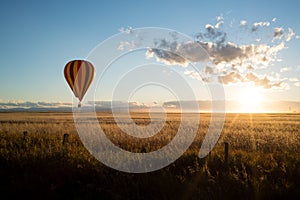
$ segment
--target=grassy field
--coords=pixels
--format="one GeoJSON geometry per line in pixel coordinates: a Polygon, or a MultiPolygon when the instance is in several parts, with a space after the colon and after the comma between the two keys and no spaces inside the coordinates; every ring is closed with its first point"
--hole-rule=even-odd
{"type": "MultiPolygon", "coordinates": [[[[81,142],[76,130],[71,113],[0,113],[0,182],[2,199],[23,198],[42,199],[300,199],[300,114],[227,114],[225,123],[221,137],[209,156],[203,159],[198,158],[199,149],[209,125],[210,119],[210,114],[200,114],[200,127],[193,143],[183,156],[170,165],[158,171],[141,174],[133,174],[121,172],[107,167],[96,160],[85,148],[81,142]],[[224,142],[229,142],[229,159],[227,164],[224,160],[224,142]],[[63,146],[63,137],[64,133],[69,133],[69,142],[63,146]]],[[[180,123],[180,114],[170,113],[162,130],[155,136],[144,139],[138,139],[127,135],[120,130],[115,123],[110,113],[98,113],[100,125],[113,143],[129,151],[136,152],[149,152],[160,148],[169,143],[175,135],[180,123]]],[[[143,126],[149,123],[149,116],[144,113],[133,113],[132,117],[136,124],[143,126]]]]}

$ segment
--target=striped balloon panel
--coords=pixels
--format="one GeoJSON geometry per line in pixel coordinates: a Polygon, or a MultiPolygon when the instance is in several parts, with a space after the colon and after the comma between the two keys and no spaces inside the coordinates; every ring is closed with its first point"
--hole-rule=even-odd
{"type": "Polygon", "coordinates": [[[91,63],[87,61],[81,60],[74,60],[67,63],[64,69],[64,75],[68,84],[76,97],[80,100],[81,102],[83,98],[88,89],[92,82],[94,77],[95,69],[91,63]]]}

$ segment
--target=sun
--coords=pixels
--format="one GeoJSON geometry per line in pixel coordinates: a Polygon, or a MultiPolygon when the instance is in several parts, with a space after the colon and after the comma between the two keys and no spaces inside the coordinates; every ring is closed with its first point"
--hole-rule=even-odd
{"type": "Polygon", "coordinates": [[[242,112],[247,112],[251,113],[255,112],[259,112],[261,108],[260,109],[260,105],[262,100],[262,95],[259,89],[254,87],[245,87],[247,88],[242,88],[238,91],[237,98],[240,108],[238,109],[242,112]]]}

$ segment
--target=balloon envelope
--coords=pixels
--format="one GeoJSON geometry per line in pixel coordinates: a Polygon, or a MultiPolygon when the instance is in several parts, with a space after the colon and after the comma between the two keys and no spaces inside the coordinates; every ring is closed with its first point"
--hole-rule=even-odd
{"type": "Polygon", "coordinates": [[[95,69],[93,65],[89,62],[84,60],[75,60],[68,62],[65,66],[64,71],[64,75],[67,82],[74,94],[79,100],[81,102],[84,96],[92,82],[94,78],[95,69]]]}

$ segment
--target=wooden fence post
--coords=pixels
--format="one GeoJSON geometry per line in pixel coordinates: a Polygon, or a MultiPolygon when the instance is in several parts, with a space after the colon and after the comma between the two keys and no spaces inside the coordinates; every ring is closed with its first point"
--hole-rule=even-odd
{"type": "Polygon", "coordinates": [[[69,135],[70,134],[65,133],[63,136],[63,143],[61,144],[65,145],[69,143],[68,139],[69,135]]]}
{"type": "Polygon", "coordinates": [[[228,156],[229,152],[229,146],[228,142],[224,142],[224,147],[225,159],[225,163],[228,164],[228,160],[229,154],[228,156]]]}
{"type": "Polygon", "coordinates": [[[23,140],[25,141],[27,137],[28,133],[29,132],[25,131],[23,133],[23,140]]]}
{"type": "Polygon", "coordinates": [[[211,144],[209,144],[209,153],[208,157],[211,158],[211,152],[212,148],[211,150],[211,144]]]}

